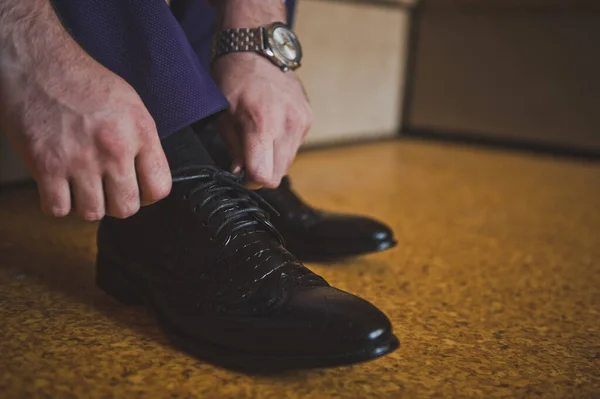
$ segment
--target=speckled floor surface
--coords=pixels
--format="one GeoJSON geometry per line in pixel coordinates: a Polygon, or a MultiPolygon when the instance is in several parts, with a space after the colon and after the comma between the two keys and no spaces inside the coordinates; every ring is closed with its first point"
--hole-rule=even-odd
{"type": "Polygon", "coordinates": [[[302,153],[293,169],[295,185],[309,201],[327,208],[368,214],[387,220],[394,228],[401,245],[391,251],[327,265],[310,265],[333,284],[371,300],[391,317],[403,346],[391,356],[371,363],[346,368],[295,373],[274,377],[254,377],[214,368],[173,350],[145,310],[121,307],[93,287],[95,226],[72,219],[53,221],[38,213],[36,193],[31,186],[0,191],[0,398],[256,398],[265,399],[306,398],[368,398],[499,397],[600,398],[600,164],[430,143],[387,142],[365,146],[302,153]]]}

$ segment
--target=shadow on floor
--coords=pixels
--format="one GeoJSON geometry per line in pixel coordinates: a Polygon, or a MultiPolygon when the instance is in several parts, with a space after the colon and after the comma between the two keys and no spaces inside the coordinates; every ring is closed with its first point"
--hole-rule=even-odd
{"type": "MultiPolygon", "coordinates": [[[[168,349],[172,348],[168,339],[161,331],[152,312],[142,307],[126,306],[118,303],[95,286],[95,246],[96,224],[82,222],[73,217],[60,220],[54,220],[41,214],[37,207],[37,198],[31,195],[32,187],[24,186],[15,190],[25,193],[25,201],[14,207],[14,193],[5,191],[0,194],[0,209],[11,209],[12,211],[0,228],[0,284],[11,286],[6,295],[9,302],[21,302],[26,299],[30,308],[38,308],[42,314],[49,308],[72,313],[74,308],[85,308],[74,312],[85,313],[88,318],[91,312],[95,318],[106,318],[117,324],[116,328],[129,329],[139,335],[141,341],[153,341],[168,349]],[[13,298],[14,293],[31,291],[44,293],[36,298],[13,298]],[[56,302],[48,304],[48,300],[56,302]]],[[[298,374],[311,372],[251,373],[247,371],[235,370],[241,373],[259,377],[295,378],[298,374]]]]}

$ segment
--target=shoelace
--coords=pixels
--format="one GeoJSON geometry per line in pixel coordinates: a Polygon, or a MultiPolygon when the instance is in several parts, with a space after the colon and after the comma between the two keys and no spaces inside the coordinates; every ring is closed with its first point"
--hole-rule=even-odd
{"type": "Polygon", "coordinates": [[[269,214],[258,205],[263,205],[276,214],[279,214],[267,201],[241,184],[242,178],[213,166],[190,166],[174,170],[172,182],[177,183],[189,181],[199,181],[198,185],[191,189],[188,196],[189,200],[194,202],[194,195],[200,192],[208,193],[203,200],[193,206],[194,211],[198,212],[203,208],[210,208],[204,224],[209,225],[212,219],[219,214],[222,218],[221,223],[217,226],[211,238],[216,239],[226,227],[230,227],[225,243],[227,244],[235,233],[247,227],[259,225],[263,226],[276,237],[283,246],[283,238],[269,220],[269,214]]]}
{"type": "MultiPolygon", "coordinates": [[[[215,229],[214,236],[219,235],[226,227],[230,226],[223,248],[230,242],[236,232],[246,227],[260,225],[273,234],[284,247],[284,241],[282,236],[269,220],[269,213],[257,205],[263,205],[275,214],[280,215],[264,198],[243,186],[241,177],[235,175],[212,166],[193,166],[179,169],[173,172],[173,183],[192,181],[199,182],[190,190],[188,197],[196,213],[202,208],[211,208],[204,223],[209,225],[210,219],[218,215],[222,217],[222,221],[215,229]],[[203,200],[194,204],[194,195],[204,191],[203,200]]],[[[255,294],[260,295],[260,291],[255,291],[262,286],[258,283],[276,271],[286,266],[295,268],[294,278],[290,278],[289,273],[282,273],[277,280],[282,287],[286,284],[292,284],[310,286],[327,285],[326,280],[302,267],[301,263],[294,259],[286,259],[275,267],[270,262],[260,261],[252,266],[252,270],[255,275],[245,288],[244,292],[240,293],[238,300],[232,302],[231,298],[226,299],[229,306],[241,306],[253,303],[251,299],[255,294]]],[[[281,297],[274,297],[265,303],[260,302],[263,312],[270,311],[281,297]]],[[[254,303],[251,313],[256,315],[257,309],[254,303]]],[[[204,279],[206,271],[199,278],[204,279]]],[[[222,254],[216,258],[221,258],[222,254]]],[[[215,265],[219,264],[218,260],[215,265]]]]}

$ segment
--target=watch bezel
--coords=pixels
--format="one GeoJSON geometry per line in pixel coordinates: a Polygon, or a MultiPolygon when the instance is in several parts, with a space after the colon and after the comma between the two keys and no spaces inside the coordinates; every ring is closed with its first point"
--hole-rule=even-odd
{"type": "Polygon", "coordinates": [[[297,69],[300,65],[300,62],[302,58],[302,49],[299,41],[295,33],[285,24],[280,22],[276,22],[264,27],[264,32],[265,34],[263,38],[265,51],[269,57],[271,57],[280,68],[285,71],[297,69]],[[288,31],[293,40],[293,42],[297,50],[297,55],[295,59],[291,60],[283,56],[276,48],[276,44],[274,41],[274,31],[279,28],[282,28],[288,31]]]}

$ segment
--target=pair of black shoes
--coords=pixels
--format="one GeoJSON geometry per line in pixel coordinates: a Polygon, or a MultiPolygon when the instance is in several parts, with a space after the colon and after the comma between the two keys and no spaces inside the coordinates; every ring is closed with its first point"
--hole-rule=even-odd
{"type": "Polygon", "coordinates": [[[145,304],[154,310],[160,323],[175,346],[206,361],[229,368],[260,372],[344,365],[369,360],[389,353],[398,347],[399,343],[386,316],[367,301],[332,287],[322,278],[306,268],[287,248],[310,260],[361,253],[393,246],[392,234],[386,227],[366,219],[324,214],[301,203],[286,181],[279,190],[248,191],[238,178],[216,166],[192,130],[188,127],[162,142],[173,174],[173,190],[167,198],[154,205],[142,208],[139,213],[125,220],[104,218],[98,231],[97,285],[123,304],[132,305],[145,304]]]}

